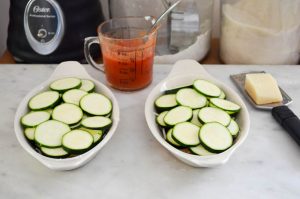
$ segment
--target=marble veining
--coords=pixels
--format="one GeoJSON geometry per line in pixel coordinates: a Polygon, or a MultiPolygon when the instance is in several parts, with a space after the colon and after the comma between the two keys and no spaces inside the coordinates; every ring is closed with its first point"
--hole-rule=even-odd
{"type": "MultiPolygon", "coordinates": [[[[272,117],[270,112],[254,109],[246,102],[251,117],[251,126],[248,138],[225,165],[214,168],[194,168],[184,164],[172,156],[155,140],[147,126],[144,116],[144,105],[147,95],[158,82],[165,78],[171,69],[169,65],[159,65],[154,67],[154,79],[151,85],[144,90],[128,93],[113,90],[120,106],[121,113],[119,126],[113,138],[97,155],[93,160],[83,167],[76,170],[65,172],[58,172],[50,170],[26,153],[17,141],[13,128],[14,114],[19,103],[26,93],[49,77],[54,69],[55,65],[0,65],[0,127],[0,198],[46,198],[128,198],[132,199],[149,198],[161,199],[170,198],[270,198],[274,199],[289,198],[300,198],[300,160],[299,156],[300,148],[276,122],[272,117]]],[[[300,117],[300,94],[298,90],[300,83],[299,77],[300,71],[300,66],[239,66],[209,65],[205,67],[208,72],[228,85],[238,91],[229,78],[230,74],[255,70],[264,70],[271,73],[294,100],[291,109],[300,117]]],[[[104,75],[87,65],[86,70],[95,78],[105,83],[104,75]]]]}

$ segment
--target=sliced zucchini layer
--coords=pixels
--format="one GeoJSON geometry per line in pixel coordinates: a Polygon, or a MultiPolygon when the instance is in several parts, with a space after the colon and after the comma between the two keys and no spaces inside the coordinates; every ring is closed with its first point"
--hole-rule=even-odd
{"type": "Polygon", "coordinates": [[[82,97],[87,94],[87,92],[79,89],[72,89],[67,91],[62,95],[62,97],[63,101],[67,103],[71,103],[76,105],[79,106],[79,103],[82,97]]]}
{"type": "Polygon", "coordinates": [[[66,124],[71,125],[77,124],[82,119],[83,115],[83,113],[79,106],[73,104],[65,103],[54,108],[52,115],[52,118],[55,120],[60,121],[66,124]]]}
{"type": "Polygon", "coordinates": [[[30,109],[35,111],[40,110],[44,110],[52,107],[58,103],[60,99],[60,96],[58,92],[54,91],[46,91],[41,93],[40,93],[36,95],[31,98],[28,105],[30,109]]]}
{"type": "Polygon", "coordinates": [[[94,91],[95,89],[95,85],[91,80],[85,79],[81,79],[81,87],[78,89],[85,91],[89,93],[94,91]]]}
{"type": "Polygon", "coordinates": [[[82,130],[72,130],[64,135],[62,139],[62,145],[65,150],[69,152],[77,154],[78,153],[82,153],[86,151],[91,147],[94,142],[94,138],[93,137],[89,132],[82,130]]]}
{"type": "Polygon", "coordinates": [[[29,141],[33,141],[34,139],[35,132],[35,128],[26,128],[24,131],[25,136],[29,141]]]}
{"type": "Polygon", "coordinates": [[[43,154],[49,157],[58,158],[60,158],[65,157],[69,155],[70,154],[61,147],[55,148],[40,147],[42,148],[40,148],[43,154]]]}
{"type": "Polygon", "coordinates": [[[82,126],[87,128],[94,129],[100,129],[104,130],[108,128],[112,125],[112,120],[110,118],[101,116],[95,116],[91,117],[88,117],[82,120],[81,123],[82,126]]]}
{"type": "Polygon", "coordinates": [[[164,119],[165,115],[169,112],[167,111],[163,111],[165,112],[161,112],[156,118],[156,121],[159,126],[163,127],[167,127],[167,126],[164,121],[164,119]]]}
{"type": "Polygon", "coordinates": [[[232,145],[232,140],[236,138],[239,132],[239,127],[234,117],[240,111],[241,107],[237,104],[228,100],[225,100],[226,96],[223,90],[214,84],[206,80],[198,79],[191,85],[175,87],[174,89],[164,91],[162,95],[156,99],[154,106],[157,112],[156,114],[156,122],[160,128],[164,139],[175,147],[187,153],[192,153],[198,155],[212,155],[223,151],[232,145]],[[206,126],[203,131],[204,136],[203,140],[208,142],[206,144],[201,142],[200,135],[200,128],[202,129],[204,124],[206,126]],[[211,124],[216,124],[217,127],[213,128],[209,128],[211,124]],[[206,135],[205,133],[208,129],[213,133],[206,135]],[[214,146],[214,143],[218,144],[221,146],[214,146]],[[175,94],[176,102],[174,100],[174,96],[175,94]],[[199,132],[197,135],[197,129],[199,132]]]}
{"type": "Polygon", "coordinates": [[[202,145],[208,150],[212,152],[220,152],[224,151],[229,148],[232,144],[233,143],[233,139],[231,134],[227,128],[221,124],[217,122],[211,122],[213,123],[208,123],[203,125],[201,128],[199,135],[201,142],[202,145]]]}
{"type": "Polygon", "coordinates": [[[231,121],[227,128],[228,128],[229,131],[234,138],[237,137],[237,136],[239,132],[239,127],[236,121],[232,119],[231,120],[231,121]]]}
{"type": "Polygon", "coordinates": [[[198,109],[203,107],[206,106],[207,101],[206,97],[205,97],[195,90],[191,88],[185,88],[179,90],[176,95],[176,100],[180,105],[187,106],[193,109],[198,109]]]}
{"type": "Polygon", "coordinates": [[[226,111],[234,112],[238,112],[241,108],[240,106],[230,101],[223,99],[215,98],[211,98],[210,100],[210,104],[211,103],[215,106],[226,111]]]}
{"type": "Polygon", "coordinates": [[[231,118],[228,113],[221,109],[212,107],[205,107],[200,110],[198,114],[198,117],[201,122],[201,123],[218,122],[223,125],[226,126],[228,126],[231,120],[231,118]]]}
{"type": "Polygon", "coordinates": [[[176,100],[176,95],[174,94],[165,94],[167,95],[163,95],[159,97],[155,100],[155,107],[158,112],[165,111],[165,110],[169,110],[177,106],[178,104],[176,100]]]}
{"type": "Polygon", "coordinates": [[[169,129],[166,136],[166,140],[171,144],[177,147],[178,147],[182,146],[174,140],[172,136],[172,133],[173,129],[169,129]]]}
{"type": "Polygon", "coordinates": [[[191,120],[193,115],[192,109],[189,107],[183,106],[179,106],[172,109],[165,115],[164,120],[165,124],[167,124],[169,126],[173,126],[179,123],[191,120]]]}
{"type": "Polygon", "coordinates": [[[189,148],[192,153],[197,155],[204,156],[213,155],[216,153],[213,153],[205,149],[202,145],[197,145],[199,146],[191,147],[189,148]]]}
{"type": "Polygon", "coordinates": [[[199,133],[200,127],[189,122],[181,122],[183,123],[176,124],[173,129],[172,134],[173,139],[178,143],[181,145],[186,146],[196,146],[200,144],[199,135],[198,137],[199,133]]]}
{"type": "Polygon", "coordinates": [[[221,94],[221,89],[214,84],[206,80],[199,80],[201,79],[194,81],[194,83],[193,85],[196,90],[204,95],[208,97],[219,97],[221,94]]]}
{"type": "Polygon", "coordinates": [[[50,84],[50,89],[56,91],[60,92],[61,93],[71,89],[75,89],[80,87],[81,85],[81,80],[79,78],[71,77],[66,77],[68,78],[63,78],[55,81],[50,84]]]}
{"type": "Polygon", "coordinates": [[[80,107],[87,113],[92,115],[103,116],[110,114],[110,113],[112,110],[112,104],[110,100],[105,96],[101,94],[95,93],[91,93],[82,97],[82,98],[80,101],[80,107]]]}
{"type": "Polygon", "coordinates": [[[36,127],[35,132],[35,140],[39,145],[47,147],[52,148],[60,147],[62,144],[62,136],[71,130],[69,126],[66,124],[59,121],[53,120],[49,120],[43,123],[42,123],[36,127]]]}
{"type": "Polygon", "coordinates": [[[34,127],[50,119],[51,115],[48,112],[44,111],[34,111],[24,115],[21,119],[21,124],[26,127],[34,127]]]}

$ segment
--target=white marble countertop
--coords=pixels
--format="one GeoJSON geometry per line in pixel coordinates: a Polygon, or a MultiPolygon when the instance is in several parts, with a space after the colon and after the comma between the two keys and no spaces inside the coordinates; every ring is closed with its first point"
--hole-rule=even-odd
{"type": "MultiPolygon", "coordinates": [[[[154,86],[167,75],[172,66],[163,65],[155,66],[153,83],[147,88],[139,92],[126,93],[114,90],[116,97],[119,102],[121,113],[119,126],[113,138],[97,155],[93,160],[83,167],[72,171],[60,172],[50,170],[26,153],[16,139],[13,128],[14,115],[18,104],[28,91],[48,78],[56,66],[46,65],[0,65],[0,115],[0,197],[5,199],[16,198],[73,198],[128,198],[132,199],[149,198],[161,199],[170,198],[244,198],[300,198],[300,148],[276,122],[268,111],[255,110],[247,101],[251,119],[251,126],[249,135],[245,142],[233,155],[227,164],[214,168],[194,168],[187,165],[178,160],[169,153],[155,140],[147,126],[144,116],[144,105],[147,95],[154,86]]],[[[253,70],[265,70],[273,75],[278,81],[280,85],[294,100],[290,108],[300,117],[300,66],[225,66],[210,65],[212,66],[205,66],[209,73],[237,90],[229,78],[230,74],[253,70]]],[[[104,75],[90,67],[86,66],[88,73],[104,82],[104,75]]]]}

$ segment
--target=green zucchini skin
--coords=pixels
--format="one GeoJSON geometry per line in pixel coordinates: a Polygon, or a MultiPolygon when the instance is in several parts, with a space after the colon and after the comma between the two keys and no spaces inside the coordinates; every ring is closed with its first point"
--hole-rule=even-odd
{"type": "Polygon", "coordinates": [[[193,88],[193,86],[191,83],[190,85],[179,87],[172,89],[164,91],[164,94],[176,94],[180,89],[187,88],[193,88]]]}

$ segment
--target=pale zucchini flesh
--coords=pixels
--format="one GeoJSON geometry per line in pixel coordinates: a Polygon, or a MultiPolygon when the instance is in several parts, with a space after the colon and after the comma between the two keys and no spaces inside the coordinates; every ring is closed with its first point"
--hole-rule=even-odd
{"type": "Polygon", "coordinates": [[[174,140],[172,136],[172,133],[173,129],[169,129],[166,136],[166,140],[171,144],[177,147],[178,147],[182,146],[174,140]]]}
{"type": "Polygon", "coordinates": [[[234,112],[238,112],[241,108],[240,106],[235,103],[232,102],[228,100],[216,98],[212,98],[210,99],[210,103],[211,103],[216,107],[217,107],[226,111],[234,112]]]}
{"type": "Polygon", "coordinates": [[[83,116],[83,111],[76,105],[67,103],[63,103],[63,104],[57,106],[53,109],[52,118],[58,121],[60,121],[66,124],[70,125],[74,125],[81,121],[81,120],[83,116]]]}
{"type": "Polygon", "coordinates": [[[70,154],[61,147],[55,148],[40,147],[42,148],[40,148],[42,153],[49,157],[58,158],[60,158],[65,157],[69,155],[70,154]]]}
{"type": "Polygon", "coordinates": [[[156,99],[154,105],[155,103],[155,107],[158,112],[163,112],[161,111],[169,110],[177,106],[178,104],[176,100],[176,95],[174,94],[166,94],[161,96],[156,99]]]}
{"type": "Polygon", "coordinates": [[[79,106],[79,103],[82,97],[87,94],[87,92],[79,89],[72,89],[67,91],[62,95],[62,97],[63,101],[67,103],[71,103],[76,105],[79,106]]]}
{"type": "Polygon", "coordinates": [[[200,110],[201,109],[196,109],[194,110],[193,111],[193,116],[191,121],[190,122],[200,127],[202,126],[202,124],[199,120],[198,118],[198,114],[200,110]]]}
{"type": "Polygon", "coordinates": [[[65,150],[71,153],[75,153],[74,154],[86,152],[91,147],[94,142],[94,138],[93,137],[89,132],[83,130],[79,130],[79,129],[77,130],[73,130],[65,134],[62,139],[62,145],[65,150]]]}
{"type": "Polygon", "coordinates": [[[80,87],[81,85],[81,80],[79,78],[71,77],[66,77],[68,78],[64,78],[56,80],[50,84],[50,89],[56,91],[60,92],[61,93],[71,89],[75,89],[80,87]]]}
{"type": "Polygon", "coordinates": [[[102,116],[95,116],[91,117],[88,117],[82,120],[81,123],[82,126],[87,128],[94,129],[102,129],[104,130],[108,128],[112,125],[112,120],[110,118],[102,116]]]}
{"type": "Polygon", "coordinates": [[[193,109],[198,109],[203,107],[206,106],[207,100],[204,96],[195,90],[191,88],[183,88],[185,89],[180,89],[176,94],[176,100],[178,103],[179,104],[183,106],[187,106],[193,109]]]}
{"type": "Polygon", "coordinates": [[[229,114],[223,110],[218,108],[210,107],[205,107],[200,110],[198,114],[198,117],[201,122],[201,123],[218,122],[223,125],[226,126],[228,126],[230,122],[231,118],[229,114]]]}
{"type": "Polygon", "coordinates": [[[71,130],[69,126],[61,122],[54,120],[49,120],[43,123],[42,123],[36,127],[35,132],[35,136],[34,138],[37,143],[42,146],[44,146],[50,148],[56,148],[61,146],[62,144],[62,136],[71,130]]]}
{"type": "Polygon", "coordinates": [[[217,154],[212,152],[211,152],[207,150],[200,144],[200,145],[194,147],[190,147],[189,150],[194,154],[202,156],[207,156],[217,154]]]}
{"type": "Polygon", "coordinates": [[[206,80],[198,79],[200,80],[195,80],[193,84],[194,88],[199,92],[208,97],[219,97],[221,94],[221,89],[219,87],[212,83],[206,80]]]}
{"type": "Polygon", "coordinates": [[[80,101],[80,106],[82,109],[82,110],[91,115],[104,116],[110,114],[112,110],[112,103],[110,100],[110,99],[103,95],[98,93],[91,93],[82,97],[82,98],[80,101]]]}
{"type": "Polygon", "coordinates": [[[173,126],[177,124],[178,123],[188,121],[192,119],[193,113],[191,108],[189,107],[183,106],[179,106],[172,109],[165,115],[164,120],[165,124],[167,124],[167,126],[173,126]]]}
{"type": "Polygon", "coordinates": [[[50,113],[49,113],[45,111],[32,111],[25,115],[21,118],[21,124],[26,127],[35,127],[40,124],[50,119],[51,116],[50,113]]]}
{"type": "Polygon", "coordinates": [[[161,112],[156,118],[156,121],[159,126],[163,127],[167,127],[167,126],[164,121],[164,119],[165,115],[169,112],[167,111],[163,111],[165,112],[161,112]]]}
{"type": "Polygon", "coordinates": [[[36,95],[31,98],[28,104],[28,106],[30,109],[35,111],[48,109],[56,105],[60,100],[60,96],[58,92],[54,91],[47,91],[40,93],[36,95]]]}
{"type": "Polygon", "coordinates": [[[181,122],[183,123],[176,124],[173,129],[172,133],[172,137],[175,141],[181,145],[186,146],[196,146],[200,144],[199,135],[199,133],[200,127],[189,122],[181,122]]]}
{"type": "Polygon", "coordinates": [[[95,89],[95,83],[94,85],[93,81],[86,79],[81,79],[81,87],[78,89],[85,91],[89,93],[94,91],[95,89]]]}
{"type": "Polygon", "coordinates": [[[234,138],[236,138],[239,132],[239,127],[236,121],[232,119],[231,120],[231,121],[227,128],[228,128],[229,131],[234,138]]]}
{"type": "Polygon", "coordinates": [[[201,144],[208,150],[212,152],[220,152],[224,151],[230,147],[233,143],[233,139],[231,134],[227,128],[221,124],[217,122],[213,122],[205,124],[201,127],[201,129],[199,135],[200,141],[201,139],[201,144]]]}
{"type": "Polygon", "coordinates": [[[97,143],[102,139],[103,135],[103,131],[101,130],[90,129],[82,127],[81,126],[80,130],[83,130],[88,132],[93,136],[94,144],[97,143]]]}
{"type": "Polygon", "coordinates": [[[24,131],[25,136],[29,141],[33,141],[34,140],[35,128],[26,128],[24,131]]]}

